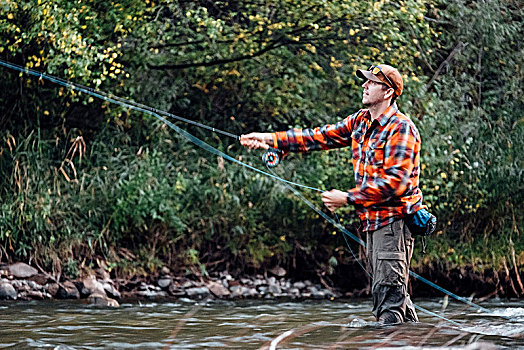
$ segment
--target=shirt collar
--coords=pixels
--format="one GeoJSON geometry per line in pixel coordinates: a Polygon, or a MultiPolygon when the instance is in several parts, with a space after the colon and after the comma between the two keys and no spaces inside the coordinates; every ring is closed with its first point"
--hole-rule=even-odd
{"type": "Polygon", "coordinates": [[[398,112],[398,108],[395,102],[394,104],[390,106],[376,119],[378,123],[382,126],[384,126],[391,117],[392,116],[398,112]]]}

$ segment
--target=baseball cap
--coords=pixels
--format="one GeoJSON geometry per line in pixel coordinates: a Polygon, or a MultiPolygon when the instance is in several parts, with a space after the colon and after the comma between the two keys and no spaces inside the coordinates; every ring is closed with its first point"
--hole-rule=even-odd
{"type": "Polygon", "coordinates": [[[372,65],[366,70],[359,69],[356,73],[357,77],[374,81],[384,84],[393,89],[396,95],[399,96],[402,94],[403,88],[403,81],[401,76],[397,69],[389,65],[381,64],[379,65],[372,65]]]}

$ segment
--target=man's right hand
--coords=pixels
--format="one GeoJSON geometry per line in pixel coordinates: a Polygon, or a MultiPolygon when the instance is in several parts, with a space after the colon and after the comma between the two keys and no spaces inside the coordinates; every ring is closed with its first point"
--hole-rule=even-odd
{"type": "Polygon", "coordinates": [[[273,146],[273,141],[271,133],[250,133],[245,135],[241,135],[240,140],[241,145],[247,148],[252,149],[260,149],[258,148],[267,149],[273,146]]]}

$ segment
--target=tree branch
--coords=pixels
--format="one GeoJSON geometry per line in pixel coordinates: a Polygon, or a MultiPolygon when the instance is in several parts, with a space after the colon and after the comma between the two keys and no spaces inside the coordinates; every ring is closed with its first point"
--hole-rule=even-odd
{"type": "Polygon", "coordinates": [[[278,41],[275,42],[260,50],[252,54],[235,57],[231,58],[200,62],[195,62],[180,64],[174,64],[154,65],[148,64],[149,69],[162,70],[176,70],[188,68],[203,67],[207,67],[235,62],[241,61],[246,59],[250,59],[255,57],[260,56],[269,51],[285,45],[285,42],[281,42],[277,45],[278,41]]]}
{"type": "Polygon", "coordinates": [[[446,59],[441,63],[439,67],[435,72],[431,79],[430,80],[426,85],[426,91],[429,90],[429,89],[436,79],[440,74],[440,73],[445,66],[448,66],[453,58],[466,44],[460,42],[456,44],[456,45],[446,59]]]}

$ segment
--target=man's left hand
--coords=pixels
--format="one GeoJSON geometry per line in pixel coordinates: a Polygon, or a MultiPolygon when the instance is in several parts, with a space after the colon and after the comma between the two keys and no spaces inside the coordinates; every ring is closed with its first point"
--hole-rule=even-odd
{"type": "Polygon", "coordinates": [[[347,200],[348,192],[340,191],[341,190],[331,189],[333,190],[323,192],[321,196],[322,196],[322,200],[328,209],[332,212],[336,209],[341,207],[347,205],[347,200]]]}

